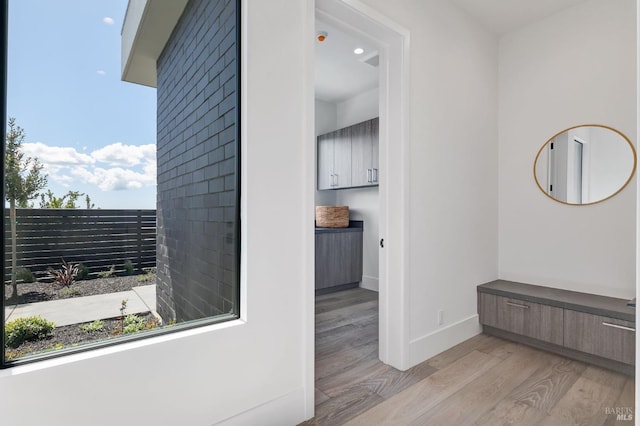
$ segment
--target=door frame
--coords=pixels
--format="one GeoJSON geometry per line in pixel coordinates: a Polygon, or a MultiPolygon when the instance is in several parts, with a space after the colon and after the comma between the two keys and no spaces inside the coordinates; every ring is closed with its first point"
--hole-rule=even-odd
{"type": "Polygon", "coordinates": [[[409,313],[408,308],[409,234],[409,193],[410,175],[409,164],[409,31],[374,9],[358,0],[316,0],[315,15],[324,20],[349,29],[379,45],[380,62],[379,99],[380,125],[379,132],[380,140],[379,151],[381,171],[379,185],[379,237],[385,241],[379,253],[379,357],[381,361],[401,370],[409,369],[409,313]]]}

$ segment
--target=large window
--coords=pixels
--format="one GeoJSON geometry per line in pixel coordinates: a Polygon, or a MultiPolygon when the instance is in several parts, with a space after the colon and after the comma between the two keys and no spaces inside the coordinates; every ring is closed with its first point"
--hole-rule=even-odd
{"type": "MultiPolygon", "coordinates": [[[[3,366],[7,366],[239,317],[239,1],[215,0],[189,0],[175,15],[171,28],[138,28],[138,34],[166,33],[168,38],[158,51],[152,73],[128,69],[130,57],[146,47],[121,48],[131,22],[149,26],[167,25],[166,20],[138,19],[159,11],[139,10],[140,2],[129,5],[126,0],[87,2],[83,0],[10,0],[2,3],[8,39],[4,43],[6,68],[2,121],[5,127],[3,174],[5,205],[4,235],[3,366]],[[128,74],[121,69],[121,57],[128,74]]],[[[149,1],[145,8],[163,6],[149,1]]]]}

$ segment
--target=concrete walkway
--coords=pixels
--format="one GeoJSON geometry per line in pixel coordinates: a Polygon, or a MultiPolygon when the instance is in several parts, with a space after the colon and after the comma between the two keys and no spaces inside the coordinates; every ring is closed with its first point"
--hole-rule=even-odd
{"type": "Polygon", "coordinates": [[[54,322],[57,327],[74,324],[88,322],[95,320],[117,317],[121,315],[120,311],[122,300],[127,300],[125,314],[132,314],[156,311],[156,285],[136,286],[132,290],[107,294],[72,298],[42,302],[31,303],[14,306],[5,306],[5,321],[9,321],[17,318],[38,315],[50,321],[54,322]]]}

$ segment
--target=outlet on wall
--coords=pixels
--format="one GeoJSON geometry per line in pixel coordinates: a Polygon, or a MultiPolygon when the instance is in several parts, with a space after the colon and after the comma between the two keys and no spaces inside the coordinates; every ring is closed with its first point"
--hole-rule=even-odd
{"type": "Polygon", "coordinates": [[[437,315],[437,319],[438,325],[443,325],[444,321],[444,310],[439,310],[437,315]]]}

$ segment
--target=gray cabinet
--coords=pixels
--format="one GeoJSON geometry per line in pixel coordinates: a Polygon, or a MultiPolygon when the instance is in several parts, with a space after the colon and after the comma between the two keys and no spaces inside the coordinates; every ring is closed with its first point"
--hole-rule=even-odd
{"type": "Polygon", "coordinates": [[[627,304],[626,300],[602,296],[501,280],[498,280],[478,286],[478,313],[484,332],[558,353],[565,356],[592,363],[628,374],[633,374],[635,361],[635,309],[627,304]]]}
{"type": "Polygon", "coordinates": [[[371,119],[372,135],[371,141],[372,145],[372,163],[371,165],[372,169],[375,173],[373,177],[373,183],[378,184],[379,180],[379,118],[377,117],[372,120],[371,119]]]}
{"type": "Polygon", "coordinates": [[[378,129],[378,117],[332,132],[318,136],[317,142],[318,162],[318,190],[347,188],[377,185],[379,176],[378,129]]]}
{"type": "Polygon", "coordinates": [[[353,125],[351,129],[352,157],[351,177],[352,181],[352,186],[368,186],[377,184],[379,176],[378,161],[378,118],[353,125]]]}
{"type": "Polygon", "coordinates": [[[480,314],[484,324],[518,334],[544,341],[561,345],[563,344],[563,328],[556,326],[563,320],[563,309],[520,300],[481,293],[479,302],[480,314]]]}
{"type": "Polygon", "coordinates": [[[347,188],[352,186],[351,177],[351,165],[352,161],[351,140],[351,131],[347,128],[345,129],[341,129],[336,132],[337,136],[334,140],[334,188],[347,188]]]}
{"type": "Polygon", "coordinates": [[[351,137],[349,128],[345,128],[322,135],[318,136],[317,142],[318,158],[318,189],[322,190],[327,189],[337,189],[351,187],[351,137]]]}
{"type": "Polygon", "coordinates": [[[317,141],[318,147],[318,190],[329,189],[333,189],[333,169],[334,147],[334,137],[333,132],[331,133],[319,136],[317,141]]]}
{"type": "Polygon", "coordinates": [[[362,279],[363,229],[361,221],[352,221],[349,228],[337,229],[317,228],[315,235],[315,290],[320,290],[352,284],[356,287],[362,279]]]}
{"type": "Polygon", "coordinates": [[[565,346],[577,350],[628,364],[635,364],[635,323],[571,310],[565,310],[564,322],[565,346]]]}

